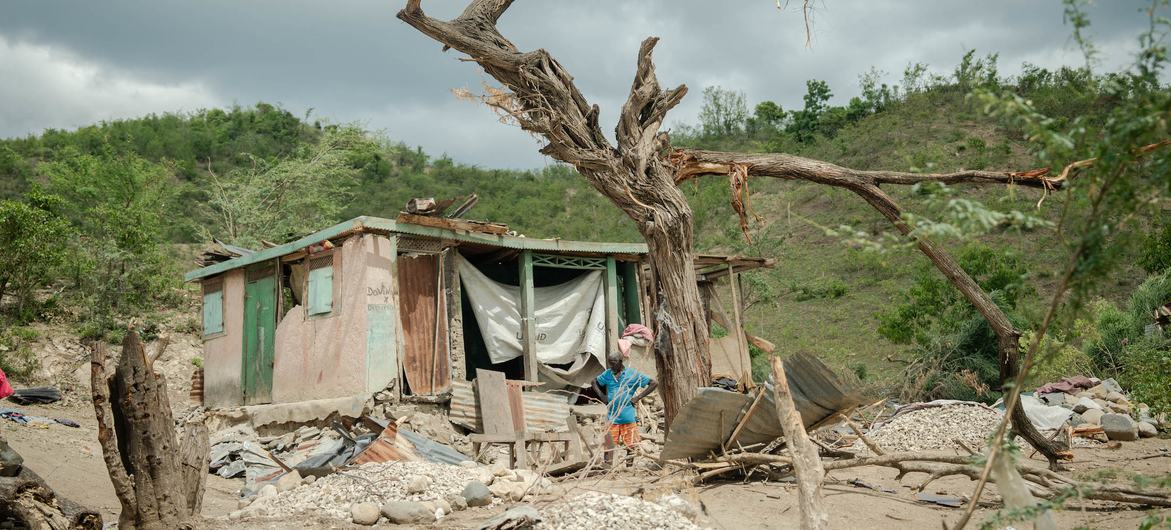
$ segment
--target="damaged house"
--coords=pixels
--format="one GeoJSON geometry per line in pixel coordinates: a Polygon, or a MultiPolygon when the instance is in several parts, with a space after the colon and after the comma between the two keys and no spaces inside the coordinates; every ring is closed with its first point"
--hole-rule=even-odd
{"type": "MultiPolygon", "coordinates": [[[[186,274],[186,280],[201,284],[204,350],[203,399],[212,408],[364,396],[387,389],[400,398],[429,399],[451,393],[453,386],[475,378],[477,368],[503,372],[510,380],[543,381],[542,390],[582,388],[605,367],[605,358],[627,324],[643,323],[650,291],[643,244],[586,242],[520,237],[500,224],[404,213],[394,220],[361,216],[288,243],[256,251],[222,245],[226,252],[204,254],[204,267],[186,274]]],[[[697,266],[701,287],[720,277],[734,278],[743,270],[772,265],[771,260],[705,256],[697,266]]],[[[743,376],[749,368],[743,333],[729,343],[736,375],[743,376]]],[[[715,318],[739,329],[739,295],[732,280],[732,311],[714,310],[715,318]]],[[[655,373],[647,350],[633,360],[636,366],[655,373]]]]}

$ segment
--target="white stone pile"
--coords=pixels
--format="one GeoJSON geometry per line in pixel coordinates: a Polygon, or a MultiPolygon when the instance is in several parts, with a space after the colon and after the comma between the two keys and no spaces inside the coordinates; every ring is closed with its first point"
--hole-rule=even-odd
{"type": "Polygon", "coordinates": [[[675,496],[668,496],[655,503],[627,496],[594,492],[587,492],[541,510],[542,521],[537,528],[553,530],[596,530],[606,528],[616,528],[644,530],[688,530],[701,528],[688,519],[689,504],[675,496]]]}
{"type": "Polygon", "coordinates": [[[474,468],[427,462],[385,462],[365,465],[327,475],[310,484],[305,484],[280,493],[262,493],[244,510],[241,516],[282,516],[310,512],[344,520],[351,519],[351,505],[358,503],[372,503],[379,506],[391,501],[439,501],[460,493],[470,481],[478,479],[474,468]]]}
{"type": "MultiPolygon", "coordinates": [[[[949,450],[957,448],[956,439],[961,440],[970,447],[976,449],[983,447],[986,439],[995,429],[1003,416],[999,411],[977,404],[958,403],[939,406],[934,406],[902,413],[868,433],[868,437],[886,452],[949,450]]],[[[852,449],[861,452],[868,450],[860,439],[852,449]]]]}

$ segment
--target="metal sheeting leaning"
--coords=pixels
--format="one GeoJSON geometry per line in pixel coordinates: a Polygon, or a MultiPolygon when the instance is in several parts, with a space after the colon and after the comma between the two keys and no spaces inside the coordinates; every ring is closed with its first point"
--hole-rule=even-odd
{"type": "MultiPolygon", "coordinates": [[[[749,407],[753,396],[714,388],[701,388],[695,397],[683,406],[670,428],[661,457],[667,459],[702,457],[720,449],[749,407]]],[[[785,360],[785,371],[793,396],[794,403],[807,430],[832,420],[839,412],[844,414],[861,404],[861,399],[826,366],[813,355],[800,353],[785,360]]],[[[777,413],[771,384],[766,384],[764,400],[749,419],[736,441],[743,446],[771,441],[783,435],[777,413]]]]}
{"type": "MultiPolygon", "coordinates": [[[[526,430],[532,432],[568,432],[567,420],[570,410],[567,397],[559,394],[539,392],[522,392],[526,430]]],[[[450,404],[449,417],[450,421],[478,433],[483,432],[479,417],[478,404],[471,382],[463,381],[452,382],[452,396],[450,404]]]]}

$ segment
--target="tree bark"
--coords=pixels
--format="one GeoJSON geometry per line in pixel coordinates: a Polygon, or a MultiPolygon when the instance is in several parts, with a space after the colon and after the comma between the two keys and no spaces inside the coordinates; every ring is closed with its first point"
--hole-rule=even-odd
{"type": "Polygon", "coordinates": [[[817,447],[807,436],[802,419],[793,402],[781,358],[774,355],[771,359],[771,367],[774,380],[774,399],[787,446],[791,455],[792,463],[796,477],[803,530],[818,530],[828,527],[828,514],[823,507],[821,486],[824,471],[817,447]]]}
{"type": "MultiPolygon", "coordinates": [[[[122,509],[119,519],[119,529],[159,529],[190,528],[190,519],[200,508],[203,491],[203,476],[195,477],[181,465],[172,412],[167,398],[165,380],[153,371],[137,333],[128,330],[115,373],[111,378],[105,375],[105,348],[100,342],[92,349],[91,370],[92,394],[98,426],[98,440],[103,450],[103,456],[122,509]]],[[[189,427],[182,462],[198,468],[201,476],[207,471],[207,430],[201,425],[189,427]]]]}
{"type": "Polygon", "coordinates": [[[101,517],[99,513],[57,495],[42,478],[26,466],[14,477],[0,477],[0,520],[23,523],[15,527],[54,530],[77,529],[86,530],[100,530],[103,526],[101,517]]]}

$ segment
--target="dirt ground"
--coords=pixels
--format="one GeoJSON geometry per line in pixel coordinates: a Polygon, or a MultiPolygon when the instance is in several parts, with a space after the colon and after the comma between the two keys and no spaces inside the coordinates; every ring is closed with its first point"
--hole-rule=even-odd
{"type": "MultiPolygon", "coordinates": [[[[80,429],[55,424],[45,428],[25,426],[1,419],[0,431],[33,470],[42,475],[59,494],[99,510],[108,522],[116,521],[119,509],[96,439],[96,426],[91,405],[74,395],[61,404],[21,407],[26,413],[78,421],[80,429]]],[[[918,503],[911,487],[926,477],[921,474],[910,474],[900,483],[895,481],[895,470],[867,467],[832,472],[825,486],[826,503],[831,516],[830,528],[857,528],[864,524],[874,529],[938,529],[943,521],[955,521],[961,510],[918,503]],[[877,487],[895,490],[893,494],[852,486],[847,482],[856,478],[877,487]]],[[[681,495],[700,502],[707,516],[702,523],[713,528],[742,530],[796,527],[799,521],[795,488],[784,483],[726,481],[698,488],[686,488],[681,495]]],[[[1136,473],[1149,476],[1171,473],[1171,440],[1155,438],[1124,444],[1118,449],[1076,448],[1076,460],[1067,465],[1074,477],[1128,477],[1136,473]]],[[[226,515],[237,508],[236,492],[244,482],[209,475],[200,529],[355,528],[349,522],[303,517],[229,522],[226,515]]],[[[1136,528],[1145,517],[1155,512],[1117,505],[1071,501],[1057,516],[1060,528],[1136,528]]],[[[648,499],[665,493],[678,482],[671,479],[657,481],[664,472],[636,468],[601,477],[592,477],[561,483],[570,493],[591,490],[631,493],[643,488],[648,499]]],[[[440,528],[472,528],[506,507],[458,512],[433,526],[440,528]]],[[[974,483],[963,477],[950,477],[934,482],[928,492],[961,497],[970,493],[974,483]]],[[[995,510],[982,508],[977,522],[995,510]]],[[[987,500],[998,499],[993,486],[987,500]]],[[[1171,516],[1171,510],[1162,510],[1163,515],[1171,516]]]]}

